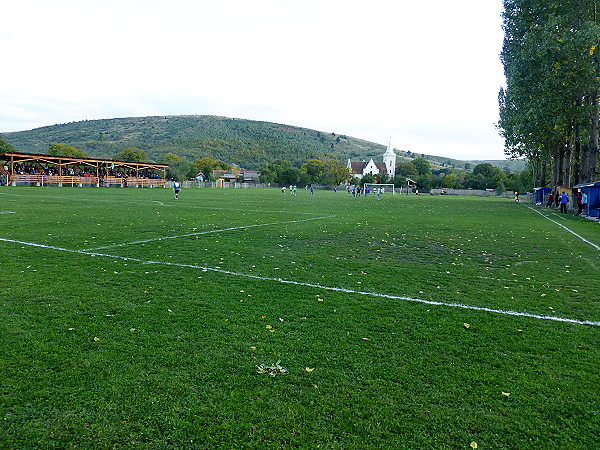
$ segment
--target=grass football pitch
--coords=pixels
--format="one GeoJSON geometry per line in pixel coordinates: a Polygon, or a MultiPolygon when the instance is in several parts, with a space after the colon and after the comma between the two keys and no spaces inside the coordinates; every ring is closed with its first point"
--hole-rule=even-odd
{"type": "Polygon", "coordinates": [[[592,221],[501,198],[390,195],[353,198],[344,193],[299,190],[296,196],[273,189],[184,189],[176,201],[172,189],[3,187],[0,191],[0,448],[233,448],[453,448],[597,448],[600,444],[600,226],[592,221]]]}

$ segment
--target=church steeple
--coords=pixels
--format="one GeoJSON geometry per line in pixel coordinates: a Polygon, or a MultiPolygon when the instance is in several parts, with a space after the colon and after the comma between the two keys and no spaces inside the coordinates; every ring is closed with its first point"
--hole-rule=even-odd
{"type": "Polygon", "coordinates": [[[391,178],[395,176],[396,155],[391,145],[391,137],[388,146],[386,152],[383,156],[383,161],[386,166],[388,176],[391,178]]]}

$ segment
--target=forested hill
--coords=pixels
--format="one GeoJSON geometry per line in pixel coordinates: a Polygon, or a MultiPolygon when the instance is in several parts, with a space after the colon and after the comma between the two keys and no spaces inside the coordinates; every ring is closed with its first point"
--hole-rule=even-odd
{"type": "Polygon", "coordinates": [[[155,116],[147,117],[94,120],[42,127],[28,131],[5,133],[3,138],[19,151],[45,154],[51,143],[60,143],[75,147],[94,157],[111,157],[126,147],[142,148],[155,161],[170,152],[192,160],[207,156],[249,169],[257,168],[264,163],[280,159],[290,160],[294,165],[300,165],[312,158],[356,158],[367,159],[373,156],[381,156],[386,150],[382,145],[330,132],[324,132],[281,124],[213,116],[155,116]]]}
{"type": "MultiPolygon", "coordinates": [[[[159,116],[92,120],[42,127],[27,131],[4,133],[4,139],[18,151],[45,154],[52,143],[66,144],[83,151],[93,157],[110,158],[128,146],[145,150],[152,160],[158,160],[169,152],[192,160],[207,156],[249,169],[258,169],[262,164],[279,159],[289,160],[295,166],[300,166],[309,159],[321,159],[325,158],[367,160],[372,157],[378,160],[386,149],[382,145],[334,132],[325,132],[282,124],[214,116],[159,116]]],[[[447,167],[463,168],[466,162],[431,156],[447,167]]],[[[399,160],[408,159],[424,155],[400,151],[399,160]]],[[[522,161],[501,161],[502,165],[508,166],[512,163],[522,161]]]]}

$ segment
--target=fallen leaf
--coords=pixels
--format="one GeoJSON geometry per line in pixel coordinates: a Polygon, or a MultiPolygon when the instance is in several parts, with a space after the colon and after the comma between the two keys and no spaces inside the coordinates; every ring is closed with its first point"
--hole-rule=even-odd
{"type": "Polygon", "coordinates": [[[503,391],[501,392],[502,394],[503,395],[507,397],[510,396],[510,393],[504,392],[503,391]]]}
{"type": "Polygon", "coordinates": [[[463,325],[465,329],[469,329],[471,325],[467,323],[464,323],[463,325]]]}
{"type": "Polygon", "coordinates": [[[314,370],[314,368],[305,367],[305,370],[310,373],[311,372],[315,371],[314,370]]]}
{"type": "Polygon", "coordinates": [[[316,299],[320,302],[323,302],[325,300],[321,298],[316,299]]]}
{"type": "Polygon", "coordinates": [[[68,331],[72,331],[76,328],[68,328],[68,331]]]}
{"type": "Polygon", "coordinates": [[[255,350],[258,348],[255,346],[251,346],[250,348],[251,350],[255,350]]]}
{"type": "Polygon", "coordinates": [[[272,329],[272,326],[270,325],[266,325],[266,329],[272,329]]]}
{"type": "Polygon", "coordinates": [[[370,341],[370,338],[363,337],[362,340],[365,341],[370,341]]]}
{"type": "Polygon", "coordinates": [[[470,444],[470,447],[474,449],[478,448],[478,444],[474,441],[473,440],[470,444]]]}
{"type": "Polygon", "coordinates": [[[272,333],[275,333],[277,331],[273,329],[268,330],[272,333]]]}
{"type": "Polygon", "coordinates": [[[100,338],[96,337],[94,337],[93,340],[97,342],[100,341],[100,338]]]}

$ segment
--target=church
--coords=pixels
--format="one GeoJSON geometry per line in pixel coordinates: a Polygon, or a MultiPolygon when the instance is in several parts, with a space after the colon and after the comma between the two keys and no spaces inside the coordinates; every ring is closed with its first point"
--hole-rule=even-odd
{"type": "Polygon", "coordinates": [[[359,180],[364,176],[368,174],[377,175],[386,173],[389,178],[393,178],[395,174],[396,159],[396,155],[391,145],[391,140],[383,157],[383,162],[376,162],[371,158],[368,162],[362,161],[354,161],[348,160],[347,166],[353,178],[359,180]]]}

